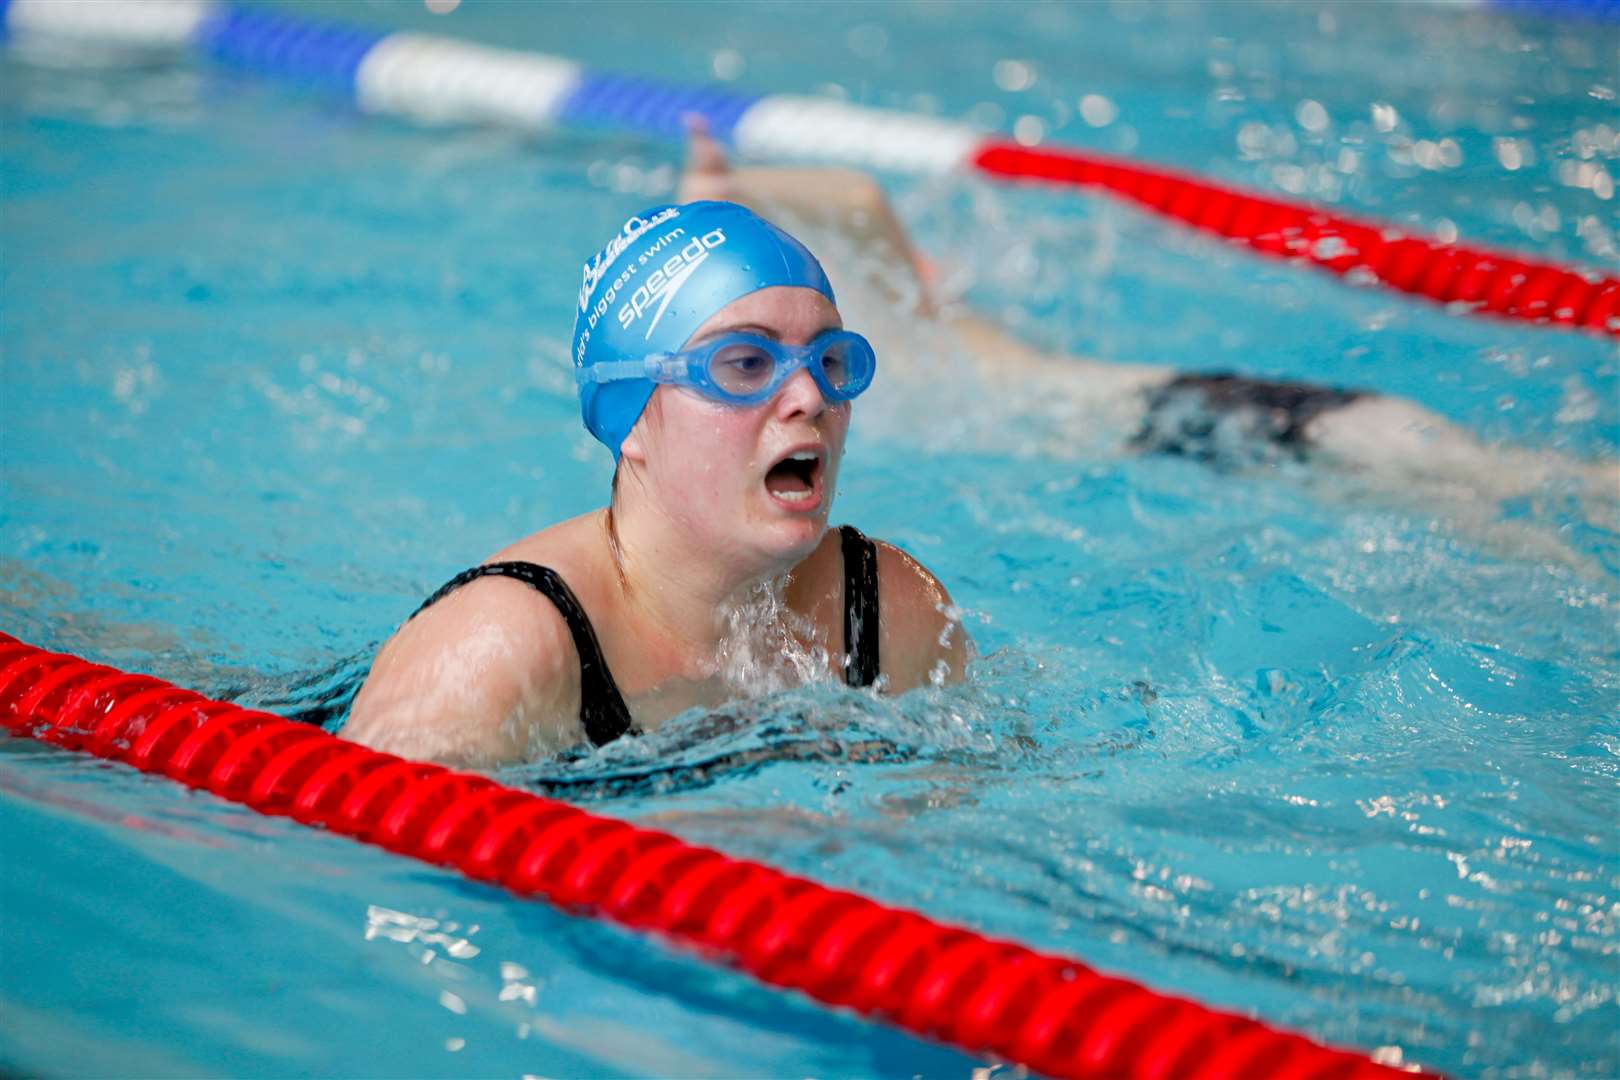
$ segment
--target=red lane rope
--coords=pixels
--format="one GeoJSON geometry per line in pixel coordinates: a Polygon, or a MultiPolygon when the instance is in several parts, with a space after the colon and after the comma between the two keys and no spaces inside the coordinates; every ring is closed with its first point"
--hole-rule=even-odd
{"type": "Polygon", "coordinates": [[[1620,279],[1491,251],[1413,237],[1395,229],[1213,184],[1193,177],[1072,150],[1033,149],[1010,143],[989,143],[972,160],[977,170],[1000,177],[1106,189],[1161,215],[1243,244],[1264,255],[1312,264],[1339,275],[1377,283],[1468,311],[1530,322],[1580,328],[1620,339],[1620,279]]]}
{"type": "Polygon", "coordinates": [[[1287,1077],[1291,1080],[1363,1080],[1406,1074],[1361,1057],[1092,971],[1079,962],[989,938],[772,869],[471,775],[372,751],[305,724],[207,699],[148,676],[132,676],[64,654],[45,652],[0,632],[0,725],[11,732],[133,765],[272,815],[288,816],[599,918],[657,933],[776,984],[975,1053],[989,1053],[1057,1077],[1287,1077]]]}

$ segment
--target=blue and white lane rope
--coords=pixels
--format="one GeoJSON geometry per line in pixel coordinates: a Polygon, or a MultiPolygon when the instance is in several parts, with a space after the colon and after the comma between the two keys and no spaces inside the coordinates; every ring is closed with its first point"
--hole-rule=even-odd
{"type": "MultiPolygon", "coordinates": [[[[1078,151],[1019,147],[959,123],[811,97],[748,94],[725,88],[681,86],[590,70],[564,58],[477,45],[434,35],[386,33],[210,0],[0,0],[0,18],[14,49],[68,61],[77,53],[152,56],[200,53],[223,65],[350,95],[361,110],[436,123],[486,123],[537,131],[556,125],[629,130],[645,135],[680,137],[683,115],[700,114],[714,134],[746,156],[767,160],[838,164],[900,173],[938,174],[960,169],[1004,180],[1056,184],[1103,191],[1256,252],[1379,283],[1464,310],[1585,329],[1620,338],[1620,277],[1410,236],[1387,225],[1338,216],[1318,207],[1249,194],[1156,168],[1078,151]]],[[[1584,9],[1602,7],[1612,0],[1565,0],[1584,9]]]]}
{"type": "Polygon", "coordinates": [[[378,32],[307,19],[298,15],[198,0],[0,0],[14,48],[115,50],[152,54],[197,52],[227,66],[351,94],[361,110],[433,123],[490,123],[537,131],[554,125],[627,129],[650,135],[680,136],[684,114],[702,115],[715,135],[745,155],[771,159],[831,162],[907,173],[939,173],[966,163],[985,137],[966,125],[821,99],[786,95],[752,95],[722,88],[677,86],[629,76],[593,71],[564,58],[483,46],[435,35],[378,32]]]}

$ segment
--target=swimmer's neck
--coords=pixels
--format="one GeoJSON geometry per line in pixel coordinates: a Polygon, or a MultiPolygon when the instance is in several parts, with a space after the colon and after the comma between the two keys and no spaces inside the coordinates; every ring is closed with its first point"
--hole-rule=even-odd
{"type": "MultiPolygon", "coordinates": [[[[695,679],[713,675],[721,643],[734,630],[727,616],[760,595],[762,585],[779,591],[799,560],[769,560],[732,550],[720,551],[649,507],[637,507],[629,500],[617,500],[613,511],[620,597],[628,615],[654,632],[670,649],[680,651],[686,676],[695,679]]],[[[601,524],[606,539],[607,517],[604,511],[601,524]]]]}

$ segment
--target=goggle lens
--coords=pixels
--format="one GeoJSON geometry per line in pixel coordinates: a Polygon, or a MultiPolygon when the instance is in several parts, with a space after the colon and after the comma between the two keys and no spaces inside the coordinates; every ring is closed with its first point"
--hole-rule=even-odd
{"type": "Polygon", "coordinates": [[[710,379],[724,392],[742,397],[757,394],[769,386],[775,375],[777,359],[756,345],[745,343],[723,345],[710,359],[708,369],[710,379]]]}
{"type": "Polygon", "coordinates": [[[850,353],[853,344],[846,340],[833,342],[822,354],[822,369],[828,384],[840,391],[846,390],[855,378],[850,353]]]}

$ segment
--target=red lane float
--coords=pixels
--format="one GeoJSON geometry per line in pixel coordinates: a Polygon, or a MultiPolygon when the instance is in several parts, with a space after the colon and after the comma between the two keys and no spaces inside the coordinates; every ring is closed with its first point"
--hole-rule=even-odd
{"type": "Polygon", "coordinates": [[[1053,1077],[1286,1077],[1292,1080],[1364,1080],[1405,1074],[1362,1057],[1092,971],[1077,961],[999,941],[708,849],[468,774],[373,751],[309,725],[211,700],[157,680],[45,651],[0,633],[0,724],[10,732],[133,765],[272,815],[288,816],[593,916],[663,935],[760,978],[975,1053],[993,1054],[1053,1077]]]}
{"type": "Polygon", "coordinates": [[[1070,150],[1035,149],[998,141],[982,147],[973,160],[974,168],[998,177],[1104,189],[1158,214],[1245,245],[1265,255],[1311,264],[1339,275],[1376,283],[1463,309],[1523,321],[1579,328],[1620,338],[1620,278],[1578,272],[1554,265],[1485,250],[1421,239],[1393,229],[1270,198],[1253,195],[1169,171],[1070,150]]]}

